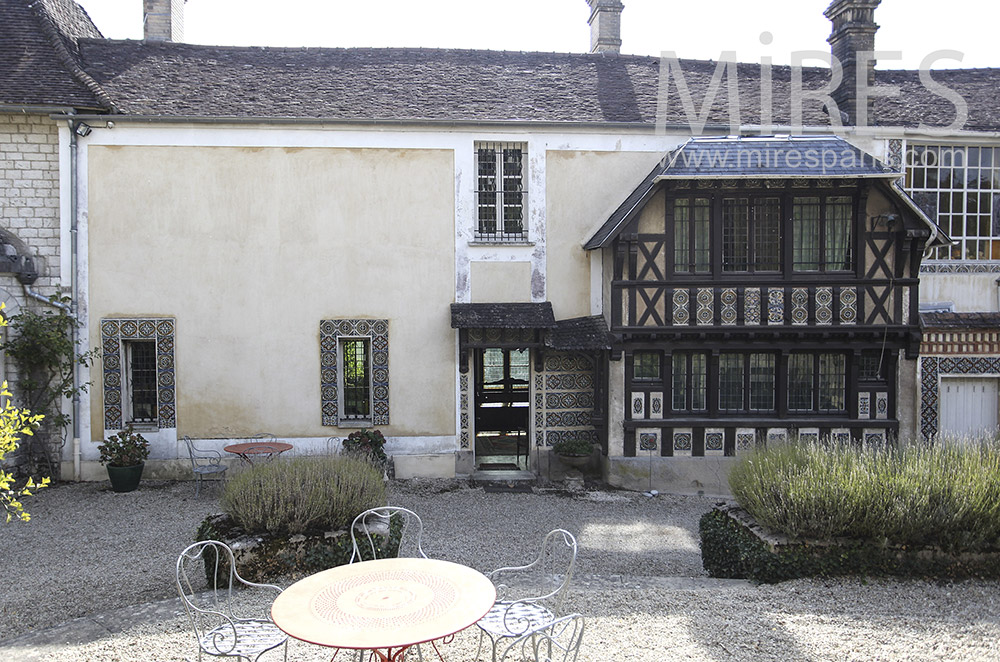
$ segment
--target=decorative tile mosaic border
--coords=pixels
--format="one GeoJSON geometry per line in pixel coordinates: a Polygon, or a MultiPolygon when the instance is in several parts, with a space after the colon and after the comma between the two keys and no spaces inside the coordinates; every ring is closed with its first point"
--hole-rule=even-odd
{"type": "Polygon", "coordinates": [[[767,437],[766,439],[768,444],[773,443],[783,443],[787,442],[788,436],[788,430],[785,428],[769,428],[767,431],[767,437]]]}
{"type": "Polygon", "coordinates": [[[886,429],[864,429],[863,434],[863,443],[866,447],[870,445],[883,446],[886,444],[887,438],[886,429]]]}
{"type": "Polygon", "coordinates": [[[816,309],[815,313],[817,325],[831,325],[833,322],[833,292],[832,287],[820,287],[816,289],[815,302],[816,300],[816,309]]]}
{"type": "Polygon", "coordinates": [[[939,273],[944,274],[955,273],[959,274],[976,273],[1000,273],[1000,261],[978,262],[959,262],[944,261],[940,262],[923,262],[920,267],[920,274],[930,274],[939,273]]]}
{"type": "Polygon", "coordinates": [[[460,374],[459,383],[460,381],[460,448],[469,450],[471,437],[470,435],[469,390],[469,378],[468,374],[460,374]]]}
{"type": "Polygon", "coordinates": [[[653,452],[659,450],[659,440],[660,430],[656,429],[638,429],[636,430],[638,444],[637,449],[644,452],[653,452]]]}
{"type": "Polygon", "coordinates": [[[321,408],[322,426],[340,426],[339,407],[338,345],[340,337],[368,337],[371,342],[371,377],[372,401],[371,426],[389,425],[389,323],[387,319],[334,319],[320,321],[321,395],[321,408]]]}
{"type": "Polygon", "coordinates": [[[920,409],[921,433],[924,438],[934,437],[939,432],[939,399],[940,377],[944,375],[1000,375],[1000,357],[995,356],[962,357],[920,356],[921,402],[920,409]]]}
{"type": "Polygon", "coordinates": [[[727,326],[736,325],[738,321],[737,303],[738,301],[738,292],[736,288],[726,288],[722,290],[720,297],[722,306],[721,311],[721,318],[722,324],[727,326]]]}
{"type": "Polygon", "coordinates": [[[868,392],[858,392],[858,419],[869,419],[871,410],[871,394],[868,392]]]}
{"type": "Polygon", "coordinates": [[[724,430],[719,428],[705,429],[704,442],[704,452],[705,456],[720,456],[724,455],[724,449],[725,437],[724,430]]]}
{"type": "Polygon", "coordinates": [[[129,318],[125,319],[101,319],[104,411],[104,426],[106,430],[120,430],[123,426],[123,401],[122,386],[124,382],[122,371],[122,342],[129,340],[155,340],[156,348],[158,395],[157,427],[162,428],[176,428],[176,404],[174,351],[176,322],[174,318],[129,318]]]}
{"type": "Polygon", "coordinates": [[[875,393],[875,418],[877,419],[884,420],[888,418],[889,399],[888,392],[881,391],[875,393]]]}
{"type": "Polygon", "coordinates": [[[663,419],[663,392],[652,392],[648,395],[650,396],[650,406],[649,419],[663,419]]]}
{"type": "Polygon", "coordinates": [[[846,428],[838,428],[831,430],[830,437],[833,442],[841,444],[848,444],[851,442],[852,438],[850,430],[846,428]]]}
{"type": "Polygon", "coordinates": [[[673,311],[672,316],[674,325],[688,325],[690,321],[689,305],[690,301],[690,295],[688,291],[684,289],[678,289],[673,291],[672,299],[673,305],[673,311]]]}
{"type": "Polygon", "coordinates": [[[674,429],[672,434],[673,442],[673,456],[678,457],[688,457],[692,455],[693,443],[693,430],[689,429],[674,429]]]}
{"type": "Polygon", "coordinates": [[[792,325],[804,325],[808,323],[808,315],[809,293],[808,288],[793,288],[791,295],[792,308],[791,312],[792,325]]]}
{"type": "Polygon", "coordinates": [[[761,325],[761,320],[760,306],[761,300],[761,293],[759,288],[746,288],[744,291],[744,325],[761,325]]]}
{"type": "Polygon", "coordinates": [[[800,428],[797,434],[799,442],[816,443],[820,440],[820,428],[800,428]]]}
{"type": "Polygon", "coordinates": [[[714,324],[714,290],[711,288],[699,288],[697,292],[697,310],[696,314],[697,320],[697,324],[702,326],[714,324]]]}
{"type": "Polygon", "coordinates": [[[751,451],[755,448],[757,442],[756,435],[756,430],[753,428],[737,428],[735,438],[735,455],[741,455],[751,451]]]}
{"type": "Polygon", "coordinates": [[[858,311],[857,308],[857,301],[858,297],[856,289],[851,287],[839,287],[840,303],[840,323],[847,325],[856,323],[858,311]]]}
{"type": "Polygon", "coordinates": [[[784,323],[784,290],[781,288],[770,288],[767,290],[768,302],[767,323],[770,325],[780,325],[784,323]]]}
{"type": "Polygon", "coordinates": [[[544,375],[535,374],[535,443],[539,446],[545,445],[550,446],[562,439],[586,438],[595,444],[600,442],[592,423],[593,412],[595,404],[593,359],[581,353],[548,351],[545,356],[544,375]]]}

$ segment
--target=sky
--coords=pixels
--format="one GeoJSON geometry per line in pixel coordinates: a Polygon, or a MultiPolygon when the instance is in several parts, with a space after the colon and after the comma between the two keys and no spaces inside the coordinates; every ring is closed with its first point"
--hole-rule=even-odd
{"type": "MultiPolygon", "coordinates": [[[[589,9],[585,0],[186,0],[184,41],[197,44],[250,46],[481,48],[495,50],[559,52],[589,51],[589,9]]],[[[774,64],[791,64],[794,51],[829,51],[830,22],[822,15],[831,0],[623,0],[622,26],[623,54],[657,56],[668,50],[683,58],[720,60],[723,51],[735,51],[739,62],[757,62],[768,56],[774,64]]],[[[1000,22],[1000,2],[992,0],[884,0],[874,16],[881,27],[875,40],[878,51],[899,51],[879,58],[878,69],[919,68],[929,55],[940,50],[959,51],[963,59],[938,57],[930,68],[1000,67],[1000,55],[996,46],[996,27],[1000,22]]],[[[79,0],[106,38],[142,39],[142,0],[79,0]]],[[[804,64],[819,65],[817,60],[809,58],[804,64]]]]}

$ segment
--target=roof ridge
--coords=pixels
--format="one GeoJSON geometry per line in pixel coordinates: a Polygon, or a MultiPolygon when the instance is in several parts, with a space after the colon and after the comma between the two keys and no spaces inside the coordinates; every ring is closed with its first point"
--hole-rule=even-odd
{"type": "Polygon", "coordinates": [[[120,113],[120,110],[103,87],[82,68],[81,64],[69,49],[63,40],[64,35],[49,12],[44,0],[30,0],[28,7],[38,19],[43,32],[53,47],[58,58],[74,78],[94,94],[97,100],[104,108],[113,113],[120,113]]]}

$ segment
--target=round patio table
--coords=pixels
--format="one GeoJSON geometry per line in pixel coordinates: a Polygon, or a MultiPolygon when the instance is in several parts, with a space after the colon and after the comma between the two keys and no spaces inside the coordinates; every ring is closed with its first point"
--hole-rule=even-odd
{"type": "Polygon", "coordinates": [[[225,451],[239,456],[242,461],[252,465],[255,459],[269,459],[293,448],[291,444],[283,442],[247,442],[243,443],[232,444],[224,447],[225,451]]]}
{"type": "Polygon", "coordinates": [[[391,558],[338,566],[307,577],[293,584],[279,595],[272,605],[271,617],[279,628],[294,638],[318,645],[336,648],[371,650],[382,662],[397,662],[403,660],[408,649],[414,645],[448,637],[473,624],[486,614],[496,600],[495,586],[487,577],[471,568],[447,561],[418,558],[391,558]]]}

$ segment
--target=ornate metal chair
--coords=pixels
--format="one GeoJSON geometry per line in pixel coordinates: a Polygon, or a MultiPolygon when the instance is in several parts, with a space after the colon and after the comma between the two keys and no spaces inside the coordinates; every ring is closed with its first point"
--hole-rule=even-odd
{"type": "Polygon", "coordinates": [[[397,557],[417,557],[428,558],[422,549],[422,521],[416,513],[405,508],[393,506],[386,506],[369,509],[361,513],[354,519],[351,529],[353,548],[350,563],[381,558],[387,555],[375,536],[382,536],[384,540],[389,538],[391,521],[394,516],[403,518],[402,532],[397,557]]]}
{"type": "Polygon", "coordinates": [[[570,584],[577,554],[577,544],[573,535],[564,529],[554,529],[544,536],[539,555],[532,563],[522,566],[500,568],[487,574],[497,587],[497,601],[487,614],[476,623],[481,628],[477,659],[482,646],[484,635],[490,638],[493,650],[492,659],[496,662],[499,643],[505,638],[518,638],[554,622],[560,615],[563,600],[570,584]]]}
{"type": "Polygon", "coordinates": [[[212,539],[189,545],[177,559],[176,576],[177,588],[194,631],[199,647],[199,662],[203,653],[255,662],[265,653],[284,645],[287,662],[287,635],[272,622],[267,611],[254,615],[240,610],[234,599],[233,587],[273,591],[276,597],[282,590],[277,586],[250,582],[240,577],[236,570],[233,552],[226,544],[212,539]],[[208,581],[207,591],[196,592],[195,588],[203,585],[208,581]]]}
{"type": "Polygon", "coordinates": [[[505,648],[500,661],[519,662],[523,660],[538,662],[575,662],[579,654],[584,630],[584,617],[579,614],[571,614],[530,630],[515,639],[505,648]]]}
{"type": "MultiPolygon", "coordinates": [[[[397,557],[413,557],[428,558],[422,548],[422,521],[418,515],[409,509],[393,506],[385,506],[369,509],[359,514],[352,523],[351,532],[353,547],[352,556],[349,563],[385,558],[387,554],[382,544],[376,539],[377,535],[387,542],[391,532],[392,518],[403,517],[402,528],[397,557]]],[[[415,648],[419,660],[423,662],[422,650],[418,644],[415,648]]],[[[364,658],[364,651],[359,651],[358,661],[362,662],[364,658]]],[[[431,641],[432,647],[437,651],[436,645],[431,641]]]]}
{"type": "Polygon", "coordinates": [[[227,470],[227,466],[221,463],[222,456],[220,452],[216,450],[206,449],[198,449],[186,434],[183,438],[187,447],[192,467],[193,472],[197,480],[196,485],[196,498],[199,494],[202,480],[207,475],[217,474],[222,478],[227,470]]]}

